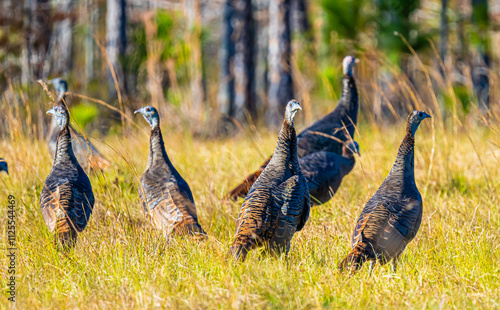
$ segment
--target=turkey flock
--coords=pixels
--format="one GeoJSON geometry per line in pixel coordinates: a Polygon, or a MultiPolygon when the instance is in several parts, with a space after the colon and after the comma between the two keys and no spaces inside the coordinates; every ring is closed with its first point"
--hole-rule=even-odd
{"type": "MultiPolygon", "coordinates": [[[[354,168],[356,155],[360,155],[358,143],[353,140],[357,129],[358,93],[352,70],[357,60],[353,57],[348,56],[343,59],[343,91],[337,106],[332,112],[297,134],[294,125],[294,115],[302,109],[298,101],[292,99],[286,106],[283,121],[274,152],[258,169],[247,176],[226,195],[225,199],[236,200],[244,198],[236,224],[235,234],[228,253],[237,261],[244,261],[251,249],[263,247],[272,255],[288,254],[293,236],[304,228],[308,220],[311,207],[326,203],[335,195],[343,180],[354,168]]],[[[350,252],[338,265],[338,269],[352,274],[359,270],[365,262],[370,261],[370,275],[375,262],[382,264],[392,261],[394,273],[398,259],[410,241],[417,235],[422,219],[422,198],[417,188],[414,173],[414,155],[415,135],[420,123],[431,116],[423,111],[413,111],[408,117],[405,134],[392,168],[383,182],[364,207],[353,229],[350,252]]],[[[45,180],[39,201],[43,217],[47,227],[55,236],[54,246],[62,250],[70,250],[76,246],[79,233],[83,231],[89,222],[95,203],[92,185],[85,171],[89,169],[105,170],[110,163],[85,136],[69,125],[69,114],[66,104],[67,83],[61,79],[50,80],[58,94],[57,104],[46,113],[53,117],[47,142],[50,152],[54,159],[51,171],[45,180]]],[[[133,113],[143,116],[151,128],[148,159],[138,185],[139,198],[142,212],[154,228],[159,230],[168,239],[180,235],[202,241],[208,237],[198,218],[196,206],[190,186],[177,170],[167,154],[167,150],[160,127],[160,115],[154,107],[144,106],[133,113]]],[[[8,172],[7,163],[0,158],[0,171],[8,172]]]]}

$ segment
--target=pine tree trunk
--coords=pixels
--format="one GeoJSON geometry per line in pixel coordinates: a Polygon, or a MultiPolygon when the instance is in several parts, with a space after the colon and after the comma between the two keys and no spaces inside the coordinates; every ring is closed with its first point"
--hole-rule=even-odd
{"type": "MultiPolygon", "coordinates": [[[[6,0],[2,0],[0,3],[0,28],[2,32],[1,41],[2,54],[10,57],[19,59],[19,65],[4,63],[3,67],[4,71],[14,83],[20,80],[25,84],[28,77],[24,78],[24,74],[29,72],[27,53],[27,41],[22,39],[25,37],[24,32],[29,22],[29,15],[26,10],[24,1],[6,0]]],[[[4,84],[0,86],[0,91],[3,91],[8,86],[4,84]]]]}
{"type": "Polygon", "coordinates": [[[308,9],[308,5],[307,0],[292,0],[293,10],[293,24],[295,29],[303,33],[309,33],[310,29],[310,24],[307,13],[308,9]]]}
{"type": "Polygon", "coordinates": [[[73,8],[73,0],[64,0],[59,2],[56,8],[56,15],[60,16],[58,21],[54,25],[54,29],[51,41],[51,61],[50,72],[56,76],[66,76],[70,71],[72,67],[72,41],[73,19],[71,16],[73,8]]]}
{"type": "MultiPolygon", "coordinates": [[[[489,0],[489,15],[491,26],[491,51],[500,51],[500,2],[496,0],[489,0]]],[[[499,68],[500,58],[498,52],[492,54],[492,63],[495,64],[496,68],[493,68],[496,70],[497,74],[500,73],[500,66],[499,68]]]]}
{"type": "Polygon", "coordinates": [[[29,16],[26,31],[28,40],[27,49],[29,69],[28,75],[30,80],[43,78],[43,72],[52,31],[51,22],[51,10],[49,0],[32,0],[30,3],[29,16]]]}
{"type": "Polygon", "coordinates": [[[254,13],[255,19],[255,33],[259,35],[254,36],[256,41],[255,74],[254,72],[255,77],[256,99],[257,107],[267,106],[268,101],[267,96],[269,88],[268,79],[268,59],[269,51],[268,53],[269,41],[269,0],[255,0],[255,7],[256,9],[254,13]]]}
{"type": "Polygon", "coordinates": [[[478,37],[478,43],[476,46],[477,52],[473,54],[473,59],[470,59],[471,75],[473,85],[481,110],[485,110],[489,109],[489,73],[490,59],[489,42],[488,38],[489,32],[488,0],[472,0],[472,18],[471,18],[473,30],[478,37]]]}
{"type": "Polygon", "coordinates": [[[204,110],[204,104],[205,96],[203,80],[202,48],[201,43],[201,18],[199,4],[199,0],[187,0],[185,9],[188,16],[188,25],[189,37],[188,41],[191,47],[190,64],[191,94],[192,98],[191,114],[194,120],[200,121],[204,110]]]}
{"type": "Polygon", "coordinates": [[[268,59],[269,67],[269,90],[268,94],[269,106],[267,119],[270,126],[277,127],[281,124],[287,102],[293,98],[293,84],[291,70],[291,42],[290,19],[290,6],[291,0],[278,0],[270,2],[269,9],[270,18],[269,31],[269,55],[268,59]]]}
{"type": "Polygon", "coordinates": [[[254,26],[252,0],[227,0],[225,4],[224,15],[224,41],[222,53],[222,59],[219,100],[221,111],[224,114],[240,123],[244,123],[250,120],[255,121],[257,116],[257,110],[255,102],[255,89],[254,85],[255,65],[254,57],[255,51],[254,26]]]}
{"type": "MultiPolygon", "coordinates": [[[[232,68],[234,64],[235,47],[232,40],[233,30],[232,20],[235,13],[234,10],[233,0],[226,0],[224,5],[223,16],[223,30],[221,50],[219,55],[220,59],[220,67],[219,86],[218,101],[220,113],[230,118],[234,113],[234,102],[235,98],[234,79],[232,68]]],[[[225,128],[219,128],[218,131],[225,131],[225,128]]],[[[220,126],[226,127],[226,122],[220,126]]]]}
{"type": "Polygon", "coordinates": [[[86,82],[88,82],[94,78],[94,53],[95,47],[94,36],[97,32],[98,12],[97,3],[93,0],[86,0],[87,19],[88,21],[86,33],[85,38],[85,70],[86,82]]]}
{"type": "MultiPolygon", "coordinates": [[[[443,64],[446,65],[447,48],[448,40],[448,35],[449,29],[447,16],[446,12],[447,10],[448,0],[442,0],[442,9],[441,14],[440,33],[441,38],[440,47],[440,57],[443,64]]],[[[440,71],[444,79],[445,73],[440,65],[440,71]]]]}
{"type": "Polygon", "coordinates": [[[235,14],[234,16],[237,21],[233,23],[237,26],[234,33],[235,54],[234,61],[234,69],[235,105],[234,113],[233,117],[240,122],[245,122],[250,120],[255,122],[257,115],[255,102],[254,83],[254,76],[255,72],[254,63],[254,31],[253,10],[251,0],[237,0],[235,3],[235,14]]]}
{"type": "Polygon", "coordinates": [[[477,47],[479,51],[483,58],[488,56],[489,53],[488,44],[489,16],[488,15],[488,0],[472,0],[472,12],[471,21],[474,29],[478,35],[479,43],[477,47]]]}
{"type": "Polygon", "coordinates": [[[160,61],[161,53],[164,48],[164,44],[155,40],[157,33],[157,25],[154,20],[156,16],[156,12],[152,10],[147,13],[142,15],[143,22],[145,26],[145,31],[147,46],[147,55],[146,66],[148,77],[147,87],[151,96],[151,105],[157,108],[164,104],[160,73],[160,61]]]}
{"type": "MultiPolygon", "coordinates": [[[[106,52],[110,62],[113,67],[115,75],[121,95],[125,95],[125,84],[123,68],[120,60],[125,55],[126,41],[126,20],[125,7],[126,5],[125,0],[107,0],[106,27],[106,52]]],[[[117,97],[117,93],[114,79],[111,70],[108,75],[108,93],[111,100],[117,97]]]]}

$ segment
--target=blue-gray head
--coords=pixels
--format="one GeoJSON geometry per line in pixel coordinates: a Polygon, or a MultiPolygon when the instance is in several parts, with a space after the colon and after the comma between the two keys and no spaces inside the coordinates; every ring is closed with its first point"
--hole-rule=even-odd
{"type": "Polygon", "coordinates": [[[0,172],[3,171],[4,171],[8,174],[9,174],[8,169],[8,165],[6,161],[2,158],[0,158],[0,172]]]}
{"type": "Polygon", "coordinates": [[[343,74],[346,75],[353,77],[353,68],[356,62],[356,59],[352,56],[346,56],[343,60],[343,74]]]}
{"type": "Polygon", "coordinates": [[[66,81],[66,80],[60,78],[56,78],[48,81],[49,84],[53,84],[58,96],[58,101],[59,101],[63,98],[65,94],[68,90],[68,85],[66,81]]]}
{"type": "Polygon", "coordinates": [[[141,113],[146,120],[151,126],[151,128],[154,128],[159,125],[159,115],[157,111],[154,107],[150,106],[146,106],[139,109],[134,112],[134,114],[141,113]]]}
{"type": "Polygon", "coordinates": [[[292,101],[289,101],[286,107],[285,114],[285,120],[288,124],[293,126],[294,116],[297,111],[302,109],[298,101],[294,99],[290,100],[292,101]]]}
{"type": "Polygon", "coordinates": [[[346,141],[343,146],[343,155],[347,155],[349,156],[354,154],[358,154],[359,157],[360,155],[359,146],[357,142],[353,140],[349,140],[351,141],[346,141]]]}
{"type": "Polygon", "coordinates": [[[61,129],[66,126],[68,125],[69,117],[69,115],[67,110],[64,106],[58,105],[60,106],[56,106],[51,109],[47,111],[47,114],[51,114],[55,120],[57,124],[61,129]]]}
{"type": "Polygon", "coordinates": [[[411,133],[411,136],[414,136],[416,131],[420,125],[421,121],[427,118],[431,118],[431,116],[424,111],[413,111],[413,112],[409,114],[407,122],[407,129],[406,127],[407,133],[411,133]]]}

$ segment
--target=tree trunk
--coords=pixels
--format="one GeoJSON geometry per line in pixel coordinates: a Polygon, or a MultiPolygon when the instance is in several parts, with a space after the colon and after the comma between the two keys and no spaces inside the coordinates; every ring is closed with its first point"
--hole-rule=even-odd
{"type": "Polygon", "coordinates": [[[145,30],[147,50],[147,54],[146,67],[148,75],[148,80],[147,84],[151,97],[151,105],[157,108],[164,105],[165,101],[164,102],[163,90],[161,80],[161,66],[160,62],[161,54],[165,47],[164,43],[154,39],[157,37],[157,25],[155,21],[156,12],[152,10],[142,15],[144,26],[145,24],[145,30]]]}
{"type": "Polygon", "coordinates": [[[269,65],[269,93],[268,91],[269,106],[267,119],[270,126],[276,127],[281,124],[287,102],[293,98],[293,84],[291,72],[291,43],[290,20],[290,4],[291,0],[278,0],[270,2],[269,9],[270,18],[269,31],[269,57],[268,61],[269,65]]]}
{"type": "Polygon", "coordinates": [[[221,122],[221,127],[217,129],[221,134],[225,134],[227,130],[228,121],[227,117],[231,118],[234,113],[234,102],[235,98],[234,79],[232,68],[234,62],[235,48],[232,38],[234,29],[232,23],[233,15],[235,14],[234,9],[233,0],[226,0],[224,5],[223,16],[223,24],[222,47],[220,51],[220,63],[219,90],[218,96],[219,110],[221,114],[226,115],[223,118],[224,122],[221,122]]]}
{"type": "Polygon", "coordinates": [[[477,52],[473,53],[473,58],[469,60],[470,62],[472,82],[481,110],[489,109],[489,70],[490,62],[488,36],[489,29],[488,0],[472,0],[472,17],[471,19],[474,33],[478,36],[476,46],[477,52]]]}
{"type": "Polygon", "coordinates": [[[46,67],[46,76],[48,76],[49,69],[52,74],[56,76],[65,76],[69,74],[72,66],[72,41],[73,19],[71,15],[73,8],[73,0],[61,0],[57,5],[56,10],[57,22],[55,22],[53,34],[51,38],[50,51],[50,67],[46,67]]]}
{"type": "MultiPolygon", "coordinates": [[[[8,60],[3,65],[4,73],[8,75],[13,82],[23,81],[23,74],[29,72],[26,52],[27,50],[27,42],[24,38],[24,31],[29,22],[29,14],[27,14],[24,1],[4,0],[0,2],[0,28],[2,32],[0,36],[1,46],[3,55],[10,55],[7,57],[19,58],[19,64],[8,60]]],[[[7,85],[4,75],[0,79],[3,83],[0,87],[0,92],[4,91],[7,85]]]]}
{"type": "Polygon", "coordinates": [[[255,63],[256,61],[255,70],[255,77],[256,99],[257,107],[267,106],[268,101],[267,96],[269,88],[268,79],[268,57],[269,53],[268,49],[269,43],[269,0],[255,0],[255,6],[256,10],[254,11],[255,21],[255,33],[259,34],[255,36],[256,52],[255,63]]]}
{"type": "Polygon", "coordinates": [[[254,76],[255,72],[254,63],[254,29],[253,12],[251,0],[237,0],[235,3],[235,16],[236,21],[232,23],[237,26],[234,30],[233,38],[235,46],[234,69],[235,105],[233,116],[238,122],[255,121],[257,116],[254,87],[254,76]]]}
{"type": "Polygon", "coordinates": [[[191,107],[193,119],[199,121],[204,110],[204,106],[205,94],[203,84],[202,46],[201,45],[201,18],[199,6],[199,0],[187,0],[185,10],[188,17],[188,25],[189,37],[188,41],[191,47],[190,64],[190,71],[192,103],[191,107]]]}
{"type": "Polygon", "coordinates": [[[119,90],[122,96],[126,93],[123,68],[121,64],[121,59],[125,56],[126,42],[126,16],[125,11],[126,5],[125,0],[107,0],[106,27],[106,52],[110,62],[113,67],[115,76],[114,78],[110,70],[108,77],[108,92],[110,99],[115,99],[117,95],[115,83],[115,78],[118,85],[119,90]]]}
{"type": "Polygon", "coordinates": [[[30,80],[42,78],[44,66],[50,41],[52,31],[51,26],[51,10],[49,0],[30,0],[29,21],[27,25],[26,33],[28,40],[27,49],[29,68],[28,79],[30,80]]]}
{"type": "Polygon", "coordinates": [[[308,5],[307,0],[292,0],[293,9],[292,13],[293,19],[293,24],[296,30],[297,30],[303,33],[309,33],[310,31],[310,24],[307,13],[308,9],[308,5]]]}
{"type": "Polygon", "coordinates": [[[86,33],[85,38],[85,70],[86,82],[91,81],[94,77],[94,53],[95,47],[94,36],[97,32],[98,12],[97,3],[93,0],[86,0],[87,19],[88,21],[86,33]]]}
{"type": "MultiPolygon", "coordinates": [[[[448,0],[442,0],[442,9],[441,14],[440,33],[441,37],[440,48],[440,56],[441,60],[446,68],[447,43],[448,45],[448,33],[449,31],[447,15],[447,6],[448,0]]],[[[440,71],[444,79],[445,73],[442,67],[440,65],[440,71]]]]}
{"type": "Polygon", "coordinates": [[[255,48],[253,10],[251,0],[227,0],[225,5],[224,16],[224,47],[222,51],[222,59],[219,101],[221,108],[221,112],[240,123],[243,123],[251,120],[255,122],[257,115],[257,110],[255,102],[255,96],[254,77],[255,73],[254,50],[255,48]]]}
{"type": "MultiPolygon", "coordinates": [[[[474,30],[478,36],[479,42],[480,43],[476,46],[483,58],[487,58],[489,53],[488,44],[489,18],[488,13],[488,0],[472,0],[472,13],[471,20],[473,27],[473,32],[474,30]]],[[[489,60],[485,59],[485,60],[489,65],[489,60]]]]}
{"type": "MultiPolygon", "coordinates": [[[[491,25],[491,51],[500,51],[500,3],[496,0],[489,0],[489,17],[491,25]]],[[[498,53],[492,53],[492,63],[495,64],[496,68],[493,68],[496,70],[497,74],[500,73],[499,67],[500,59],[498,53]]]]}

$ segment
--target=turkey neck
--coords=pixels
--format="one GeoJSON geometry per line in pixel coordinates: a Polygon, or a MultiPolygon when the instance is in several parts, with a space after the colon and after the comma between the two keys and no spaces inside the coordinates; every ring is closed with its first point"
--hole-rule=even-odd
{"type": "Polygon", "coordinates": [[[401,177],[405,180],[404,185],[411,185],[415,186],[414,173],[414,147],[415,141],[414,137],[407,127],[406,134],[401,144],[394,164],[387,178],[388,179],[392,176],[401,177]]]}
{"type": "Polygon", "coordinates": [[[358,108],[358,98],[357,89],[355,81],[353,77],[348,75],[344,75],[343,82],[343,89],[341,97],[345,100],[341,103],[346,106],[350,116],[353,117],[352,122],[356,123],[357,114],[358,108]]]}
{"type": "Polygon", "coordinates": [[[49,131],[49,136],[53,139],[57,141],[59,134],[59,127],[55,118],[56,117],[53,117],[51,123],[51,125],[49,131]]]}
{"type": "Polygon", "coordinates": [[[293,125],[289,124],[285,121],[284,121],[278,137],[278,141],[273,155],[269,164],[269,166],[275,166],[282,162],[286,163],[285,165],[291,169],[296,175],[300,169],[297,154],[297,142],[296,133],[293,125]]]}
{"type": "Polygon", "coordinates": [[[344,146],[342,149],[342,157],[349,159],[353,159],[354,158],[354,154],[351,150],[344,146]]]}
{"type": "Polygon", "coordinates": [[[59,132],[57,140],[55,160],[54,165],[70,161],[73,163],[78,163],[74,154],[71,141],[71,134],[69,129],[69,125],[65,125],[59,132]]]}
{"type": "Polygon", "coordinates": [[[148,169],[153,166],[164,165],[165,163],[170,171],[171,168],[171,164],[165,149],[162,134],[158,125],[153,128],[151,132],[150,143],[150,147],[147,170],[148,169]]]}

